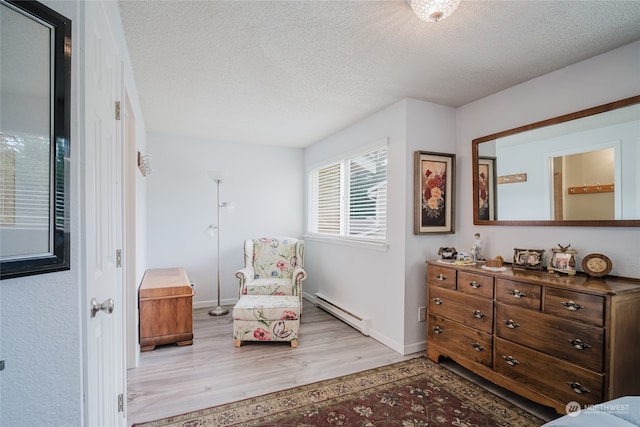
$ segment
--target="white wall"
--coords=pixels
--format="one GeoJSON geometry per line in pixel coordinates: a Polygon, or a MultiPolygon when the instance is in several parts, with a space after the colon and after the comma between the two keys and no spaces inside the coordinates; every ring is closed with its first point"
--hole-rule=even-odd
{"type": "MultiPolygon", "coordinates": [[[[79,128],[79,55],[72,55],[71,168],[70,198],[71,202],[71,271],[66,271],[6,280],[2,280],[1,321],[1,358],[5,360],[5,370],[1,372],[0,394],[1,398],[0,425],[5,426],[30,425],[81,425],[83,416],[82,397],[82,360],[80,310],[80,225],[78,142],[79,128]]],[[[72,39],[75,47],[80,37],[78,19],[80,13],[78,3],[72,2],[44,2],[49,6],[72,20],[72,39]]]]}
{"type": "Polygon", "coordinates": [[[598,105],[640,94],[640,42],[635,42],[615,50],[581,62],[466,105],[457,109],[457,134],[456,151],[460,168],[458,174],[458,199],[456,246],[459,250],[471,248],[474,232],[480,232],[485,243],[485,256],[503,255],[506,259],[512,257],[514,247],[525,247],[550,249],[558,244],[569,244],[578,251],[578,265],[582,256],[593,252],[604,253],[612,259],[614,266],[611,274],[628,277],[640,277],[640,266],[636,258],[640,236],[640,228],[588,227],[513,227],[473,226],[472,212],[471,141],[476,138],[598,105]]]}
{"type": "Polygon", "coordinates": [[[418,150],[452,152],[455,134],[453,109],[406,98],[307,148],[305,154],[307,169],[388,137],[388,175],[387,250],[383,251],[366,246],[354,246],[306,236],[308,258],[305,264],[309,276],[304,290],[309,294],[319,292],[364,318],[372,320],[370,335],[397,351],[406,354],[424,349],[425,342],[424,323],[418,323],[418,307],[426,304],[425,259],[433,257],[441,243],[453,241],[452,236],[413,236],[413,151],[418,150]]]}
{"type": "Polygon", "coordinates": [[[238,281],[235,277],[235,271],[243,266],[243,240],[270,235],[302,237],[303,173],[303,149],[219,142],[150,134],[148,138],[149,151],[153,159],[153,171],[147,178],[148,268],[184,267],[190,279],[196,286],[195,307],[205,307],[217,304],[216,280],[216,240],[205,233],[207,226],[216,223],[216,184],[206,175],[209,169],[223,172],[224,180],[220,186],[220,201],[235,202],[236,208],[231,213],[223,209],[220,214],[221,296],[222,304],[234,304],[238,296],[238,281]]]}
{"type": "MultiPolygon", "coordinates": [[[[84,24],[80,18],[84,12],[83,2],[47,0],[43,3],[72,20],[72,57],[70,187],[71,270],[2,281],[0,298],[0,359],[6,359],[6,369],[0,373],[0,426],[81,426],[84,422],[83,381],[83,324],[88,315],[82,272],[83,255],[81,230],[84,196],[81,191],[82,173],[83,140],[80,136],[84,130],[82,109],[85,88],[81,86],[84,71],[81,48],[84,24]]],[[[124,64],[124,76],[137,118],[137,143],[144,147],[146,133],[116,2],[106,0],[105,7],[116,41],[117,47],[124,64]]],[[[145,262],[144,240],[140,240],[138,259],[145,262]]],[[[144,193],[144,183],[140,182],[140,192],[144,193]]]]}
{"type": "MultiPolygon", "coordinates": [[[[407,129],[407,163],[405,171],[406,187],[405,191],[406,197],[406,225],[405,229],[406,241],[405,268],[405,307],[404,311],[405,323],[405,354],[426,349],[426,326],[424,322],[418,322],[418,307],[426,306],[426,260],[438,258],[438,249],[443,246],[453,246],[454,234],[413,235],[414,213],[414,175],[413,152],[418,151],[428,151],[455,154],[455,108],[414,100],[408,100],[407,129]]],[[[456,170],[462,167],[456,158],[456,170]]],[[[457,173],[454,189],[461,185],[457,180],[457,173]]]]}

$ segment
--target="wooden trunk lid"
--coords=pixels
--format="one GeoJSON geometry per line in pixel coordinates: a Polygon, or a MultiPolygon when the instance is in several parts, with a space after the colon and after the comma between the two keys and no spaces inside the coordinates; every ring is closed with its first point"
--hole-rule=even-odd
{"type": "Polygon", "coordinates": [[[168,268],[164,269],[150,269],[146,271],[139,291],[140,299],[175,297],[193,296],[194,292],[188,277],[184,268],[168,268]]]}

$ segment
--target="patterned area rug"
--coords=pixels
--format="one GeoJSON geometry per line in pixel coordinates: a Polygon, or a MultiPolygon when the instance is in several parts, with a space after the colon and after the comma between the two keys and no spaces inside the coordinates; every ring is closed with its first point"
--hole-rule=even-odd
{"type": "Polygon", "coordinates": [[[135,427],[269,426],[404,426],[408,427],[437,426],[481,427],[496,426],[540,426],[545,422],[424,357],[419,357],[390,365],[240,401],[146,423],[134,424],[135,427]]]}

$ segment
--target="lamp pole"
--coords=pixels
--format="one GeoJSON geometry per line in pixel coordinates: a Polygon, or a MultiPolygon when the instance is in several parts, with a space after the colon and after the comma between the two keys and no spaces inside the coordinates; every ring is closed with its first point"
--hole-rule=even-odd
{"type": "Polygon", "coordinates": [[[220,316],[228,314],[228,309],[223,308],[220,304],[220,207],[226,205],[226,203],[221,206],[220,199],[220,187],[221,179],[215,179],[217,186],[217,203],[216,201],[217,209],[216,227],[217,231],[217,307],[209,311],[209,315],[214,316],[220,316]]]}

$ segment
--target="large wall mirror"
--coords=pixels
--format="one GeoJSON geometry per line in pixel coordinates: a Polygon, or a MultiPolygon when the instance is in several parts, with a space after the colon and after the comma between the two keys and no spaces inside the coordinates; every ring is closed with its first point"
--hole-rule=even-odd
{"type": "Polygon", "coordinates": [[[472,140],[473,194],[474,225],[554,226],[615,226],[640,227],[640,95],[472,140]]]}
{"type": "Polygon", "coordinates": [[[69,269],[69,164],[71,57],[71,21],[38,2],[0,0],[0,244],[0,279],[69,269]]]}

